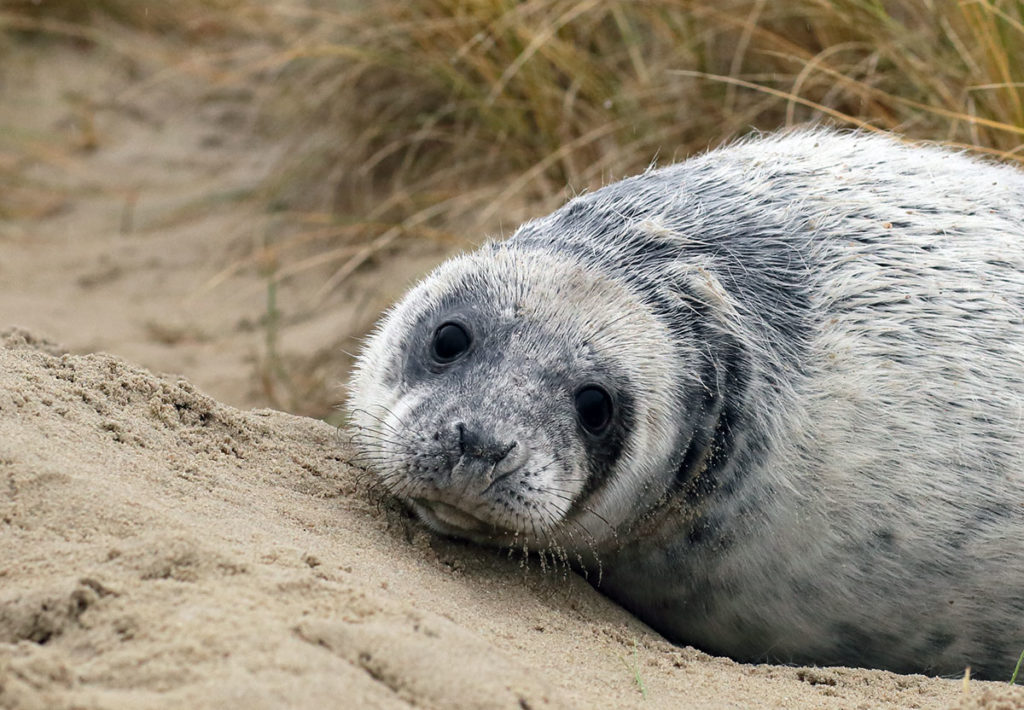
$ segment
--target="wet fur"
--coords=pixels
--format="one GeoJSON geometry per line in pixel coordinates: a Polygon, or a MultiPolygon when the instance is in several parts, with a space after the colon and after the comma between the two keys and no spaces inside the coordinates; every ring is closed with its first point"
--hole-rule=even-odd
{"type": "Polygon", "coordinates": [[[462,529],[413,506],[435,530],[484,542],[557,548],[583,565],[601,559],[600,589],[671,639],[742,660],[853,665],[946,674],[970,665],[984,678],[1008,675],[1024,643],[1024,172],[931,147],[907,147],[888,137],[814,130],[756,138],[610,185],[523,226],[509,239],[443,264],[387,315],[359,360],[350,402],[359,454],[394,495],[460,504],[491,525],[462,529]],[[439,434],[454,417],[467,417],[507,438],[530,442],[531,460],[521,471],[486,488],[453,473],[452,447],[439,434]],[[616,410],[624,418],[615,446],[588,442],[572,421],[571,388],[589,377],[603,378],[622,395],[616,410]],[[434,326],[449,313],[462,313],[486,337],[459,371],[428,372],[416,362],[434,326]]]}

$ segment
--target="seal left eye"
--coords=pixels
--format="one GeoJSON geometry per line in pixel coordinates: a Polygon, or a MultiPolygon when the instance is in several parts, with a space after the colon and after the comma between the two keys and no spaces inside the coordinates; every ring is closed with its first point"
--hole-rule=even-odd
{"type": "Polygon", "coordinates": [[[440,325],[435,332],[431,345],[431,354],[437,362],[444,364],[452,362],[462,356],[469,348],[471,341],[470,335],[464,327],[459,324],[451,322],[447,322],[440,325]]]}

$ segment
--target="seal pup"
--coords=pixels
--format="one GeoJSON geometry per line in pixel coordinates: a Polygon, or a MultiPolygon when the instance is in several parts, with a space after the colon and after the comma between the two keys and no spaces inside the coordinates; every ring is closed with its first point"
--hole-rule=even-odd
{"type": "Polygon", "coordinates": [[[934,147],[910,147],[886,136],[813,129],[751,139],[578,196],[550,215],[522,225],[512,237],[441,265],[386,314],[366,345],[351,380],[349,406],[358,459],[434,531],[483,543],[551,550],[588,569],[598,588],[671,640],[744,661],[860,666],[903,671],[1007,678],[1024,644],[1024,172],[934,147]]]}

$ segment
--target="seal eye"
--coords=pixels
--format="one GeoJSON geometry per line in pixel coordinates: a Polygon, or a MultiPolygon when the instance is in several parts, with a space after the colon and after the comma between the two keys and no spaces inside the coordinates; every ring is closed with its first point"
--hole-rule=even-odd
{"type": "Polygon", "coordinates": [[[470,335],[464,327],[454,322],[445,322],[438,327],[434,334],[431,346],[431,354],[436,361],[443,364],[452,362],[464,354],[469,348],[471,341],[470,335]]]}
{"type": "Polygon", "coordinates": [[[589,433],[596,435],[601,434],[607,427],[611,420],[612,414],[612,403],[610,395],[601,387],[594,385],[587,385],[579,390],[575,396],[575,406],[580,422],[589,433]]]}

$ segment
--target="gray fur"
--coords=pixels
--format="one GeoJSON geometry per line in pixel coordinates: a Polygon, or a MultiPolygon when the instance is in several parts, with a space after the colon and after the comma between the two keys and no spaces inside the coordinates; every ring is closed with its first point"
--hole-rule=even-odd
{"type": "Polygon", "coordinates": [[[549,549],[590,570],[599,588],[672,640],[744,660],[851,665],[950,674],[970,664],[981,677],[1006,677],[1024,645],[1024,172],[935,148],[905,146],[890,138],[817,129],[752,139],[579,196],[551,215],[523,225],[510,239],[446,262],[389,312],[370,340],[352,379],[350,406],[358,451],[387,490],[403,499],[435,530],[485,543],[549,549]],[[615,416],[604,438],[586,435],[574,410],[574,391],[593,382],[613,393],[615,416]],[[454,318],[474,336],[470,352],[449,366],[431,364],[428,345],[437,326],[454,318]]]}

